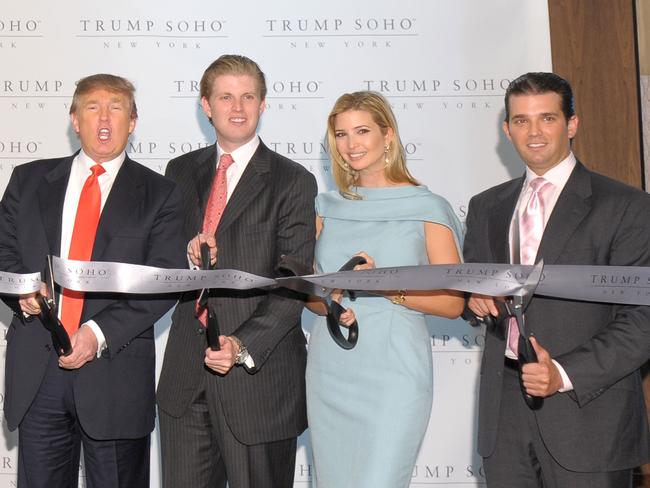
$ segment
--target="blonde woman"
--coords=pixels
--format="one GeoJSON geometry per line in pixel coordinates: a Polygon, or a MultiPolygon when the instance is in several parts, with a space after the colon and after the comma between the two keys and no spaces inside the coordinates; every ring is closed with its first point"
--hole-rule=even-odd
{"type": "MultiPolygon", "coordinates": [[[[362,295],[352,304],[344,297],[341,305],[350,307],[340,322],[347,326],[356,318],[359,323],[359,337],[355,348],[346,350],[338,346],[329,335],[324,321],[316,323],[310,339],[307,372],[308,415],[314,456],[314,488],[407,488],[428,421],[432,402],[432,365],[429,333],[425,321],[426,314],[454,318],[462,312],[463,300],[459,293],[448,291],[421,292],[398,290],[379,295],[362,295]]],[[[387,101],[380,94],[365,91],[341,95],[329,115],[327,133],[337,191],[320,194],[316,200],[318,240],[316,248],[316,266],[319,272],[335,271],[353,255],[362,255],[368,262],[358,268],[429,264],[458,263],[460,259],[461,226],[447,201],[432,193],[413,178],[406,167],[404,151],[394,116],[387,101]]],[[[325,310],[313,304],[311,309],[319,314],[325,310]]]]}

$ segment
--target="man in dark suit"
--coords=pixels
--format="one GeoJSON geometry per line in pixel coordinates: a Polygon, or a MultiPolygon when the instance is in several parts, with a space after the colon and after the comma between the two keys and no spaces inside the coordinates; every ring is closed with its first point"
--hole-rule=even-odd
{"type": "MultiPolygon", "coordinates": [[[[544,398],[541,408],[534,410],[525,405],[518,378],[516,349],[521,345],[515,325],[508,320],[500,320],[495,330],[487,333],[481,375],[479,418],[479,452],[483,457],[488,486],[499,488],[558,487],[620,488],[632,486],[632,468],[649,461],[649,435],[639,368],[650,356],[650,307],[573,301],[534,296],[526,312],[526,323],[539,361],[522,366],[522,382],[528,394],[544,398]]],[[[565,80],[551,73],[528,73],[513,81],[505,93],[506,117],[502,127],[527,167],[525,175],[472,197],[469,207],[464,251],[467,262],[530,263],[543,259],[545,264],[650,266],[650,197],[645,193],[592,172],[575,159],[570,146],[578,127],[571,88],[565,80]],[[538,227],[537,242],[530,242],[538,227]]],[[[492,298],[473,294],[467,305],[477,317],[500,314],[492,298]]]]}
{"type": "MultiPolygon", "coordinates": [[[[71,336],[72,353],[57,358],[48,332],[38,318],[39,306],[33,294],[14,299],[4,298],[15,314],[7,333],[4,410],[10,430],[19,429],[18,487],[77,487],[80,447],[83,443],[87,486],[112,488],[118,486],[149,487],[149,435],[154,426],[155,353],[153,324],[173,305],[175,296],[130,296],[110,294],[82,294],[59,289],[60,318],[71,336]]],[[[70,110],[72,124],[80,139],[82,150],[69,157],[36,161],[15,168],[0,205],[0,270],[22,273],[45,271],[47,254],[85,260],[112,261],[172,268],[182,267],[185,260],[180,236],[182,225],[181,193],[173,182],[134,162],[124,153],[128,138],[135,127],[137,116],[133,84],[120,77],[101,73],[79,80],[70,110]]]]}
{"type": "MultiPolygon", "coordinates": [[[[303,304],[299,296],[284,290],[259,290],[243,292],[218,290],[209,299],[221,327],[220,352],[206,349],[205,330],[197,317],[197,293],[184,294],[175,310],[157,393],[160,414],[163,487],[225,487],[226,479],[230,488],[292,488],[295,466],[296,438],[306,427],[304,370],[306,361],[305,339],[299,322],[303,304]]],[[[193,265],[200,265],[200,243],[210,244],[212,265],[224,269],[237,269],[268,277],[277,276],[276,267],[282,255],[291,256],[307,269],[312,268],[315,233],[314,199],[316,194],[315,178],[301,166],[268,149],[255,133],[265,105],[266,83],[258,64],[243,56],[223,55],[208,67],[201,80],[201,106],[215,129],[217,144],[171,160],[166,174],[179,183],[183,191],[186,217],[184,234],[188,247],[188,257],[193,265]]]]}

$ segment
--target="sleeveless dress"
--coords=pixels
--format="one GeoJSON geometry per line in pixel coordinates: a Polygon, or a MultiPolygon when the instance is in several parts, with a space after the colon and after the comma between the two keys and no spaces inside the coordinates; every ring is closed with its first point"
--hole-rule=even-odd
{"type": "MultiPolygon", "coordinates": [[[[323,316],[316,321],[310,337],[306,378],[308,417],[313,453],[312,488],[407,488],[428,422],[432,403],[433,378],[430,339],[424,314],[392,303],[387,298],[360,294],[355,302],[343,301],[342,306],[353,308],[359,324],[359,338],[355,349],[345,350],[336,345],[330,336],[323,316]]],[[[355,188],[363,200],[346,200],[336,191],[319,194],[316,201],[317,214],[322,218],[323,226],[316,248],[316,267],[319,272],[337,271],[353,254],[363,250],[374,258],[377,267],[428,264],[423,222],[438,223],[452,229],[460,255],[462,228],[448,202],[422,186],[400,186],[381,188],[355,188]]]]}

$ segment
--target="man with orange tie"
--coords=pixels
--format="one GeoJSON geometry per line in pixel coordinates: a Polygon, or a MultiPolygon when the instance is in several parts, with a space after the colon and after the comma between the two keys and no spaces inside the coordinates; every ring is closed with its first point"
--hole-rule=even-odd
{"type": "MultiPolygon", "coordinates": [[[[514,321],[502,316],[493,297],[472,295],[467,304],[476,317],[496,316],[497,325],[488,329],[481,372],[478,449],[483,458],[488,488],[632,488],[632,469],[650,459],[650,438],[639,369],[650,357],[650,306],[618,305],[534,296],[525,312],[526,324],[538,360],[520,365],[525,344],[514,321]],[[543,399],[531,407],[523,400],[522,387],[529,395],[543,399]]],[[[506,91],[504,131],[526,166],[525,175],[487,190],[471,199],[468,211],[464,256],[467,262],[518,263],[531,265],[542,259],[546,265],[650,266],[650,195],[590,171],[577,160],[570,147],[579,127],[569,82],[552,73],[527,73],[512,81],[506,91]]]]}
{"type": "MultiPolygon", "coordinates": [[[[175,296],[135,296],[111,294],[86,294],[58,288],[59,317],[71,338],[72,352],[59,358],[52,347],[51,336],[38,318],[39,306],[33,294],[4,300],[15,313],[6,335],[7,343],[4,411],[10,431],[19,428],[18,487],[77,487],[81,444],[83,447],[88,488],[149,487],[149,435],[154,426],[154,380],[155,372],[154,323],[174,304],[175,296]]],[[[81,150],[69,157],[34,161],[15,168],[0,204],[0,270],[21,273],[44,271],[47,254],[78,260],[111,261],[178,269],[184,265],[184,244],[180,239],[182,225],[181,194],[174,183],[131,160],[125,153],[128,138],[135,128],[137,116],[133,84],[121,77],[99,73],[79,80],[70,107],[71,123],[80,140],[81,150]]]]}

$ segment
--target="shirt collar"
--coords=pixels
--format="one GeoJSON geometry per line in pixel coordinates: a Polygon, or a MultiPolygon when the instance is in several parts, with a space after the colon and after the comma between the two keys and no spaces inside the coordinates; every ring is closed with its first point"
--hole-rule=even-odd
{"type": "MultiPolygon", "coordinates": [[[[236,149],[230,153],[233,158],[234,164],[246,166],[259,146],[260,140],[256,134],[251,140],[236,149]]],[[[221,148],[217,141],[217,163],[221,156],[225,151],[221,148]]]]}
{"type": "MultiPolygon", "coordinates": [[[[553,184],[557,188],[563,188],[570,176],[576,164],[576,159],[573,153],[571,151],[566,158],[545,173],[542,177],[553,184]]],[[[531,168],[526,167],[526,175],[525,188],[527,188],[532,180],[540,176],[529,169],[531,168]]]]}
{"type": "MultiPolygon", "coordinates": [[[[126,158],[126,154],[123,150],[117,157],[112,160],[102,163],[101,164],[105,171],[111,178],[115,178],[121,166],[126,158]]],[[[77,159],[81,166],[85,171],[90,172],[92,167],[97,163],[85,153],[82,148],[79,154],[77,159]]]]}

